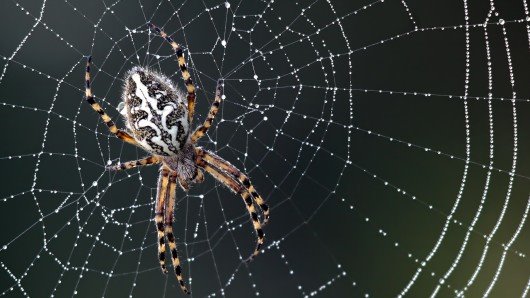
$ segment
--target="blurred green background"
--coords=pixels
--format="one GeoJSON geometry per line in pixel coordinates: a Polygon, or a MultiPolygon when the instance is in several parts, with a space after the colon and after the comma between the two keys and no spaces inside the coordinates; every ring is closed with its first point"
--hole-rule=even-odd
{"type": "Polygon", "coordinates": [[[389,297],[399,295],[421,268],[406,296],[427,297],[440,285],[437,295],[448,298],[464,288],[481,263],[476,279],[464,296],[520,297],[530,281],[530,240],[526,212],[530,187],[530,122],[529,15],[524,1],[322,1],[237,1],[227,6],[223,1],[55,1],[12,0],[0,2],[0,120],[4,132],[0,147],[1,185],[0,192],[0,294],[11,297],[128,297],[172,297],[182,295],[173,276],[162,276],[157,263],[155,227],[152,222],[157,170],[153,167],[121,173],[107,173],[104,164],[138,158],[146,154],[110,136],[98,117],[83,100],[84,55],[94,56],[93,90],[105,109],[122,125],[118,112],[123,74],[134,65],[143,65],[162,71],[183,88],[177,64],[168,45],[146,30],[148,20],[161,26],[183,45],[198,90],[197,121],[202,121],[212,101],[216,79],[224,78],[226,98],[214,126],[200,145],[214,151],[250,175],[255,186],[272,206],[272,221],[266,228],[266,250],[251,265],[241,262],[253,248],[254,236],[242,200],[209,178],[186,194],[179,190],[175,227],[186,278],[191,277],[192,296],[265,297],[294,297],[310,295],[329,297],[389,297]],[[466,63],[466,33],[469,49],[466,63]]]}

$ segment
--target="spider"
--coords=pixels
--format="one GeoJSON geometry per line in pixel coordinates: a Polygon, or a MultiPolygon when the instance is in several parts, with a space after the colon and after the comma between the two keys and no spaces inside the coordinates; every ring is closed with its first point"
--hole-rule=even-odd
{"type": "Polygon", "coordinates": [[[257,239],[255,249],[247,260],[252,260],[259,252],[264,242],[264,235],[262,227],[269,220],[269,207],[255,189],[247,176],[231,164],[212,152],[196,146],[197,141],[204,136],[217,114],[223,96],[223,84],[220,79],[217,84],[214,101],[204,122],[190,134],[195,106],[195,88],[188,70],[182,49],[172,38],[155,25],[148,23],[149,27],[170,44],[175,53],[187,91],[186,102],[184,104],[184,94],[166,76],[144,67],[135,66],[126,74],[122,97],[123,101],[118,107],[125,120],[127,130],[119,129],[95,99],[91,90],[90,76],[91,56],[87,57],[85,80],[85,99],[101,117],[112,133],[121,140],[139,147],[152,155],[145,158],[109,166],[106,169],[117,171],[130,169],[141,166],[160,164],[160,174],[158,180],[154,222],[156,222],[159,264],[163,273],[167,273],[165,258],[167,242],[170,251],[175,275],[183,292],[190,294],[184,281],[172,226],[173,222],[177,182],[184,191],[188,191],[192,183],[201,183],[204,179],[203,170],[234,192],[242,197],[253,224],[257,239]],[[263,212],[264,222],[259,222],[255,204],[263,212]]]}

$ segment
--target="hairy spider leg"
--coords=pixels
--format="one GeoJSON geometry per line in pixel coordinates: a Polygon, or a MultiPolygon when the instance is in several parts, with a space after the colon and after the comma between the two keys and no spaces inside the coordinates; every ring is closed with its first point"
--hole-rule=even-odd
{"type": "Polygon", "coordinates": [[[261,227],[252,199],[250,198],[250,194],[246,188],[242,187],[242,185],[232,178],[226,174],[217,169],[212,165],[207,162],[198,155],[197,164],[222,184],[226,186],[231,190],[237,194],[241,195],[244,201],[251,219],[252,219],[254,229],[257,235],[257,241],[255,249],[247,261],[251,261],[254,257],[258,255],[262,246],[264,242],[264,233],[261,227]]]}
{"type": "Polygon", "coordinates": [[[115,134],[119,138],[124,141],[134,145],[139,145],[134,138],[126,132],[118,128],[107,113],[103,109],[98,102],[96,102],[92,93],[91,88],[90,73],[90,69],[92,57],[88,55],[87,60],[85,78],[85,96],[86,100],[91,106],[101,117],[107,126],[111,133],[115,134]]]}
{"type": "Polygon", "coordinates": [[[191,142],[196,143],[200,138],[204,136],[206,132],[210,127],[219,109],[222,97],[223,89],[221,79],[217,83],[214,101],[211,106],[207,116],[203,124],[195,130],[191,137],[191,142]]]}
{"type": "Polygon", "coordinates": [[[223,159],[219,156],[209,151],[204,150],[201,148],[197,148],[197,152],[201,152],[201,157],[209,163],[223,171],[229,174],[235,179],[236,179],[245,187],[255,200],[256,204],[260,207],[263,212],[264,217],[263,226],[267,224],[269,220],[270,214],[270,210],[264,199],[262,198],[251,183],[248,177],[234,166],[227,161],[223,159]]]}
{"type": "Polygon", "coordinates": [[[165,232],[172,258],[172,262],[174,270],[175,275],[179,283],[181,290],[186,294],[190,294],[190,293],[185,284],[183,279],[182,272],[175,239],[173,232],[173,228],[174,214],[173,215],[175,204],[176,197],[177,177],[177,172],[171,172],[169,178],[169,200],[168,205],[165,212],[165,232]]]}
{"type": "Polygon", "coordinates": [[[163,160],[159,157],[154,155],[142,159],[124,162],[125,163],[120,163],[115,165],[111,165],[106,167],[108,170],[112,170],[114,171],[131,169],[137,167],[156,164],[160,163],[163,160]]]}
{"type": "Polygon", "coordinates": [[[163,273],[167,273],[167,269],[165,263],[165,249],[166,251],[164,236],[165,238],[165,224],[164,220],[165,202],[167,196],[169,183],[169,168],[163,167],[160,171],[157,195],[155,205],[155,222],[157,230],[158,252],[160,267],[163,273]]]}
{"type": "Polygon", "coordinates": [[[203,171],[199,168],[197,168],[197,174],[193,181],[195,182],[193,183],[202,183],[204,180],[204,175],[203,171]]]}
{"type": "Polygon", "coordinates": [[[157,26],[149,22],[150,27],[170,44],[177,56],[177,60],[180,68],[183,80],[184,80],[187,91],[187,98],[188,116],[189,124],[191,125],[193,119],[195,107],[195,101],[196,97],[195,88],[190,74],[187,67],[184,55],[182,49],[179,44],[174,41],[173,39],[157,26]]]}

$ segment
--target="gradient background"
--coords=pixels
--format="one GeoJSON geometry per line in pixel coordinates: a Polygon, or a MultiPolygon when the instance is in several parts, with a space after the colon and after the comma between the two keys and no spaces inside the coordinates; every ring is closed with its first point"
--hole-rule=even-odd
{"type": "MultiPolygon", "coordinates": [[[[220,1],[109,1],[47,0],[41,21],[32,29],[43,1],[0,1],[0,69],[5,69],[0,82],[0,120],[4,133],[0,148],[1,181],[0,222],[1,228],[0,249],[0,292],[7,296],[106,297],[172,297],[182,295],[172,276],[165,278],[158,269],[152,205],[157,172],[155,167],[121,173],[104,172],[105,162],[139,158],[146,154],[110,136],[98,117],[83,100],[84,55],[94,55],[93,89],[111,116],[117,119],[123,73],[138,63],[159,69],[183,87],[170,48],[155,37],[149,44],[149,52],[161,55],[161,60],[146,54],[149,37],[143,25],[151,18],[192,52],[191,70],[198,87],[197,118],[202,120],[208,109],[217,78],[226,77],[226,100],[213,128],[200,145],[213,150],[250,175],[254,184],[272,207],[272,223],[266,227],[267,251],[248,266],[239,261],[252,250],[253,231],[241,200],[208,178],[186,195],[179,189],[175,228],[180,252],[194,261],[184,263],[185,276],[192,276],[192,293],[199,298],[223,290],[228,297],[248,297],[258,292],[263,297],[297,297],[313,293],[327,297],[386,297],[398,295],[436,243],[459,192],[464,174],[466,151],[464,104],[466,57],[463,1],[406,1],[417,27],[435,29],[414,31],[414,25],[401,1],[331,1],[334,11],[327,1],[274,2],[244,1],[231,3],[241,17],[233,18],[220,1]],[[249,63],[248,57],[256,49],[277,52],[249,63]],[[233,21],[241,31],[254,27],[253,35],[240,31],[228,36],[233,21]],[[31,35],[8,64],[7,60],[30,31],[31,35]],[[316,62],[319,57],[348,53],[348,45],[353,53],[316,62]],[[226,49],[219,45],[218,35],[229,40],[226,49]],[[288,26],[292,28],[278,39],[273,38],[288,26]],[[341,21],[343,32],[334,20],[346,15],[341,21]],[[254,73],[262,80],[260,93],[254,73]]],[[[515,87],[511,87],[505,39],[499,20],[525,20],[524,1],[497,1],[488,27],[493,79],[494,158],[489,160],[488,77],[484,27],[470,26],[469,97],[468,102],[470,131],[470,160],[461,200],[441,247],[408,293],[412,297],[427,297],[453,262],[480,205],[490,161],[494,163],[485,204],[457,268],[439,291],[439,297],[454,296],[454,289],[461,289],[477,266],[488,235],[499,219],[508,191],[511,196],[501,225],[493,237],[482,269],[467,297],[481,296],[491,282],[503,252],[522,219],[530,190],[530,106],[530,67],[528,21],[505,23],[515,87]],[[512,102],[512,91],[517,93],[517,159],[512,189],[508,188],[514,148],[512,102]]],[[[526,224],[508,252],[491,297],[519,297],[530,279],[530,233],[526,224]]],[[[468,1],[469,24],[483,24],[489,9],[487,1],[468,1]]]]}

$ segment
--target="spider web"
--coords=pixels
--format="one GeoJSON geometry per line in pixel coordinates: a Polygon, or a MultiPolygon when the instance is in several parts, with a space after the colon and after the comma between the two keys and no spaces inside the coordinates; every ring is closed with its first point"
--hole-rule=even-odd
{"type": "Polygon", "coordinates": [[[124,127],[117,110],[124,73],[135,65],[148,66],[168,75],[184,89],[176,61],[170,47],[146,28],[150,20],[181,42],[198,91],[196,124],[203,120],[213,99],[217,79],[224,79],[226,97],[212,128],[200,143],[246,172],[271,207],[271,223],[265,227],[266,244],[261,255],[248,265],[243,261],[253,249],[255,237],[242,200],[210,177],[187,193],[178,190],[174,227],[186,280],[194,296],[268,297],[349,296],[527,296],[530,291],[530,243],[528,223],[530,180],[530,106],[530,14],[527,0],[507,1],[361,1],[318,0],[302,1],[145,1],[13,0],[0,2],[2,41],[0,48],[0,109],[3,132],[0,160],[2,168],[0,266],[0,293],[4,296],[156,297],[182,295],[174,276],[161,274],[157,261],[153,206],[156,193],[157,170],[154,166],[109,174],[104,165],[140,158],[147,154],[114,138],[83,98],[84,56],[94,55],[93,92],[120,127],[124,127]]]}

